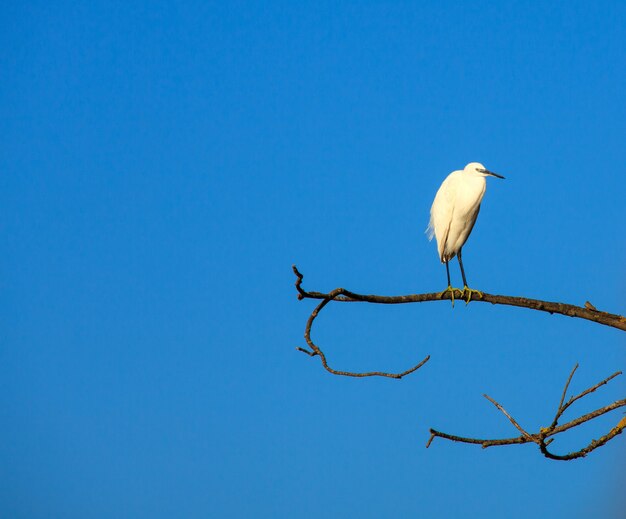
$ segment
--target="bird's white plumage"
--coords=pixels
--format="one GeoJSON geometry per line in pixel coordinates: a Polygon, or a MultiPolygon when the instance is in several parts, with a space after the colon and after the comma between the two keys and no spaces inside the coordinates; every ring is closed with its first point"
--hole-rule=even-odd
{"type": "Polygon", "coordinates": [[[438,190],[431,208],[430,221],[427,231],[431,240],[434,235],[437,242],[439,257],[442,263],[449,261],[457,255],[467,240],[475,223],[486,188],[485,176],[490,174],[481,163],[470,163],[462,170],[452,172],[443,182],[438,190]]]}

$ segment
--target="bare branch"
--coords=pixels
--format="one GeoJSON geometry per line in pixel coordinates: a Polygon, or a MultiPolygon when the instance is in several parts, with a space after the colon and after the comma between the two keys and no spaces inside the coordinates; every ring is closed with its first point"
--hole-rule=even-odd
{"type": "MultiPolygon", "coordinates": [[[[564,388],[553,420],[549,427],[540,429],[538,433],[529,433],[505,410],[503,406],[487,395],[482,395],[487,399],[502,413],[521,434],[516,437],[496,439],[482,439],[453,435],[430,428],[430,436],[425,447],[429,447],[436,437],[457,442],[480,445],[484,448],[498,446],[531,443],[537,444],[541,453],[547,458],[555,460],[570,460],[584,457],[590,452],[604,445],[621,433],[626,427],[626,417],[621,419],[609,432],[598,439],[594,439],[583,449],[562,455],[555,454],[548,450],[548,446],[554,441],[555,436],[614,410],[626,406],[626,399],[616,401],[606,406],[572,420],[566,424],[558,425],[559,421],[565,412],[572,404],[606,384],[622,372],[617,372],[565,402],[568,389],[578,366],[577,364],[569,375],[564,388]]],[[[430,293],[388,296],[358,294],[342,288],[337,288],[327,293],[312,291],[307,291],[302,288],[303,276],[293,264],[293,271],[296,276],[295,284],[299,299],[314,299],[321,300],[308,319],[304,336],[310,349],[300,347],[296,348],[312,357],[319,356],[324,368],[331,374],[356,377],[380,376],[399,379],[417,370],[429,360],[429,355],[415,366],[401,373],[372,372],[358,373],[335,370],[328,365],[325,353],[311,340],[311,330],[313,322],[325,306],[331,301],[344,302],[362,302],[378,304],[400,304],[459,299],[466,297],[466,290],[454,289],[440,293],[430,293]]],[[[587,301],[583,307],[573,305],[512,296],[496,295],[471,290],[466,301],[475,301],[519,307],[584,319],[621,330],[626,331],[626,317],[601,311],[587,301]]]]}
{"type": "Polygon", "coordinates": [[[431,435],[425,447],[428,448],[436,436],[445,439],[458,442],[474,444],[479,444],[485,447],[485,443],[490,441],[481,439],[471,438],[456,436],[441,432],[431,428],[430,431],[431,435]]]}
{"type": "MultiPolygon", "coordinates": [[[[544,301],[530,298],[488,294],[483,292],[481,296],[473,293],[469,294],[470,300],[480,302],[520,307],[583,319],[626,331],[626,318],[620,315],[596,310],[591,304],[584,307],[561,303],[544,301]]],[[[359,294],[342,289],[342,295],[334,300],[344,302],[364,302],[380,304],[400,304],[447,300],[453,299],[461,299],[465,294],[461,289],[453,289],[453,294],[449,291],[442,293],[429,293],[394,296],[367,295],[359,294]]],[[[297,277],[296,284],[299,299],[331,299],[330,295],[335,291],[324,293],[312,291],[306,291],[301,287],[303,276],[294,264],[293,271],[297,277]]]]}
{"type": "MultiPolygon", "coordinates": [[[[327,297],[313,310],[307,322],[304,336],[310,350],[298,346],[296,349],[312,357],[319,356],[325,370],[335,375],[354,377],[365,377],[378,376],[399,379],[414,372],[426,363],[430,358],[429,354],[421,362],[405,371],[398,373],[390,373],[379,371],[360,373],[336,370],[329,366],[324,352],[311,340],[311,329],[314,321],[325,306],[331,301],[343,296],[345,292],[343,288],[337,288],[329,293],[327,297]]],[[[295,285],[301,295],[304,291],[300,288],[300,284],[302,277],[294,266],[294,270],[299,278],[295,285]]]]}
{"type": "Polygon", "coordinates": [[[478,444],[485,448],[493,446],[498,446],[530,443],[534,443],[538,445],[541,453],[547,458],[554,460],[565,461],[584,457],[593,450],[604,445],[621,433],[626,427],[626,417],[622,418],[609,432],[596,440],[592,440],[587,446],[577,451],[562,455],[552,453],[547,448],[557,435],[594,419],[618,408],[626,406],[626,399],[619,400],[613,403],[577,418],[563,425],[557,426],[558,420],[569,406],[576,401],[591,393],[617,376],[622,372],[617,372],[584,391],[564,404],[565,396],[578,365],[576,365],[567,379],[555,418],[549,427],[540,429],[537,433],[531,434],[525,431],[501,405],[487,395],[483,395],[497,407],[521,433],[519,437],[499,439],[482,439],[452,435],[431,428],[429,439],[425,447],[430,446],[435,437],[462,443],[478,444]]]}
{"type": "MultiPolygon", "coordinates": [[[[311,328],[314,320],[324,307],[331,301],[346,302],[363,302],[379,304],[399,304],[446,300],[452,299],[452,292],[415,294],[400,296],[386,296],[357,294],[342,288],[337,288],[327,293],[304,290],[302,286],[303,276],[294,264],[292,268],[296,278],[295,286],[298,293],[298,299],[316,299],[321,301],[311,314],[307,322],[304,336],[310,350],[298,346],[296,349],[312,357],[319,356],[323,367],[332,374],[355,377],[381,376],[398,379],[414,372],[429,360],[429,355],[418,364],[400,373],[388,373],[379,371],[362,373],[335,370],[328,365],[325,355],[319,347],[312,342],[311,335],[311,328]]],[[[522,307],[586,319],[619,329],[626,330],[626,318],[621,316],[591,309],[588,304],[586,308],[576,306],[517,297],[494,295],[483,293],[474,298],[474,292],[470,292],[468,300],[522,307]]],[[[461,299],[466,294],[458,289],[453,289],[454,298],[461,299]]],[[[567,402],[563,410],[574,402],[567,402]]],[[[556,421],[560,416],[557,411],[556,421]]]]}
{"type": "Polygon", "coordinates": [[[540,449],[543,455],[550,459],[561,461],[568,461],[574,459],[585,457],[589,453],[595,449],[604,445],[616,436],[622,433],[622,432],[626,427],[626,417],[621,419],[619,423],[606,434],[597,440],[592,440],[588,446],[577,451],[564,455],[560,455],[554,454],[547,450],[547,443],[542,441],[540,443],[540,449]]]}

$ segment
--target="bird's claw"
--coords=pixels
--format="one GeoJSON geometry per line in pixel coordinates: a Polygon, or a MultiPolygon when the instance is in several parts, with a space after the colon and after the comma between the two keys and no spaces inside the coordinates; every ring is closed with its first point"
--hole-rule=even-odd
{"type": "Polygon", "coordinates": [[[450,284],[445,290],[440,293],[439,292],[439,297],[441,300],[448,291],[450,294],[450,298],[452,303],[452,307],[454,307],[455,297],[455,291],[459,289],[453,288],[450,284]]]}
{"type": "Polygon", "coordinates": [[[484,295],[481,291],[469,288],[467,285],[465,285],[462,292],[462,297],[466,300],[466,305],[470,302],[472,298],[472,294],[474,293],[476,294],[478,298],[482,299],[484,295]],[[467,294],[467,298],[465,299],[465,298],[467,294]]]}

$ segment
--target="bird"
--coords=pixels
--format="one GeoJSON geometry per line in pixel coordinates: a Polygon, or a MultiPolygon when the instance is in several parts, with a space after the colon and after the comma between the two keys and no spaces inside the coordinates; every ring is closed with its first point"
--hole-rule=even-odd
{"type": "Polygon", "coordinates": [[[430,221],[426,231],[430,241],[435,236],[440,261],[446,265],[448,287],[440,294],[441,298],[447,292],[451,293],[452,304],[454,305],[454,289],[451,284],[449,266],[450,261],[457,255],[464,285],[462,296],[467,295],[466,304],[470,301],[473,293],[483,297],[482,292],[469,288],[465,274],[462,259],[462,250],[473,228],[479,213],[481,204],[486,188],[486,176],[492,176],[504,180],[503,176],[488,170],[481,163],[471,162],[465,166],[463,170],[454,171],[448,175],[441,185],[437,192],[430,210],[430,221]]]}

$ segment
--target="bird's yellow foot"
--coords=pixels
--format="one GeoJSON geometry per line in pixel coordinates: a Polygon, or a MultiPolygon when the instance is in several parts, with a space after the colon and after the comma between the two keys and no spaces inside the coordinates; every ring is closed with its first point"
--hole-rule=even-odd
{"type": "Polygon", "coordinates": [[[478,298],[482,299],[484,294],[481,291],[469,288],[466,284],[462,292],[462,297],[465,298],[466,304],[470,302],[472,298],[472,294],[476,294],[478,298]]]}
{"type": "Polygon", "coordinates": [[[441,300],[448,291],[449,291],[452,304],[452,307],[454,307],[455,297],[455,291],[459,289],[453,288],[450,284],[445,290],[440,293],[439,292],[439,297],[441,300]]]}

